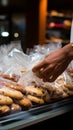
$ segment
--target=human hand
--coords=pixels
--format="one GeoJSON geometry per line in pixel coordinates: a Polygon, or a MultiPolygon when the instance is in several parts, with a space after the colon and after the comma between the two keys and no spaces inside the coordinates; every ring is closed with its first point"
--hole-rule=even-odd
{"type": "Polygon", "coordinates": [[[63,48],[60,48],[60,49],[54,52],[53,52],[44,58],[44,60],[43,60],[37,64],[37,65],[32,68],[32,71],[37,74],[37,75],[43,79],[43,81],[46,81],[51,82],[55,81],[58,76],[64,72],[71,60],[63,48]]]}

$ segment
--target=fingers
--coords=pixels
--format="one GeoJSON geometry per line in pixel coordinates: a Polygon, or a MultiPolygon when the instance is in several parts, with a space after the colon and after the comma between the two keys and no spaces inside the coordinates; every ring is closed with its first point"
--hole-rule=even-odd
{"type": "Polygon", "coordinates": [[[44,70],[40,73],[42,78],[44,82],[54,82],[60,74],[58,71],[52,69],[52,67],[50,67],[49,71],[48,68],[44,70]]]}
{"type": "Polygon", "coordinates": [[[54,82],[57,78],[57,76],[52,75],[50,76],[45,76],[45,79],[44,76],[42,77],[44,82],[54,82]]]}
{"type": "Polygon", "coordinates": [[[38,71],[39,72],[41,70],[43,70],[41,69],[45,67],[45,64],[43,60],[42,62],[39,62],[36,66],[35,65],[32,69],[33,72],[37,72],[38,71]]]}
{"type": "Polygon", "coordinates": [[[47,66],[42,69],[40,70],[42,71],[40,71],[42,75],[50,75],[48,74],[52,73],[53,69],[53,65],[48,65],[50,66],[47,66]]]}
{"type": "Polygon", "coordinates": [[[54,82],[57,78],[59,76],[54,75],[56,76],[52,75],[48,78],[48,82],[54,82]]]}
{"type": "Polygon", "coordinates": [[[44,60],[32,68],[32,70],[35,74],[36,72],[36,75],[40,78],[42,78],[44,82],[54,82],[60,74],[60,72],[57,72],[61,70],[60,69],[58,70],[56,65],[54,64],[50,64],[48,61],[48,63],[44,61],[46,60],[44,60]]]}
{"type": "Polygon", "coordinates": [[[49,66],[43,61],[41,62],[32,68],[32,71],[36,73],[38,77],[42,78],[45,83],[47,81],[52,82],[56,79],[53,75],[53,67],[54,66],[50,65],[49,66]]]}

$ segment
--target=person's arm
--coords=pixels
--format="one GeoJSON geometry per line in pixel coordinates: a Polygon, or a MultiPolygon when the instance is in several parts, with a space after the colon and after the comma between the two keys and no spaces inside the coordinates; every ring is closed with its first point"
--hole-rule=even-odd
{"type": "Polygon", "coordinates": [[[57,50],[53,52],[44,58],[44,60],[43,60],[37,64],[37,65],[32,68],[32,71],[37,74],[38,72],[39,74],[39,76],[43,78],[44,81],[52,82],[55,81],[58,76],[63,73],[69,64],[73,59],[73,43],[71,43],[64,46],[64,47],[57,50]]]}

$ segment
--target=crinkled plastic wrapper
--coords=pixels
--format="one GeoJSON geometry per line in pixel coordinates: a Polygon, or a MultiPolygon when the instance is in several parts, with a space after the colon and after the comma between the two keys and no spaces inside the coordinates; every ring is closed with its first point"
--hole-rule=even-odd
{"type": "Polygon", "coordinates": [[[31,50],[30,50],[29,54],[26,54],[22,52],[22,51],[15,48],[8,52],[0,52],[1,53],[0,66],[0,96],[2,103],[4,102],[4,105],[2,105],[2,107],[0,107],[0,110],[3,114],[2,110],[4,109],[2,108],[4,106],[8,111],[9,112],[13,110],[15,111],[17,110],[28,109],[36,106],[41,105],[52,102],[53,101],[57,101],[57,100],[66,98],[70,96],[73,96],[73,88],[72,79],[70,75],[68,74],[67,70],[60,75],[55,81],[51,83],[47,82],[44,82],[42,78],[39,78],[36,74],[32,72],[32,68],[48,54],[59,48],[61,46],[54,46],[53,43],[49,45],[45,45],[39,46],[41,45],[36,46],[31,50]],[[8,105],[5,103],[10,103],[9,108],[5,105],[8,105]],[[4,99],[6,100],[3,100],[4,99]]]}

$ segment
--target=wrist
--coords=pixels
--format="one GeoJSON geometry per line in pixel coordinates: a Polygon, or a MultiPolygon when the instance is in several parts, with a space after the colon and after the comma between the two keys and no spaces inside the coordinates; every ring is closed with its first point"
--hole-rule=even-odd
{"type": "Polygon", "coordinates": [[[63,50],[66,55],[69,59],[73,60],[73,43],[70,43],[66,45],[63,47],[63,50]]]}

